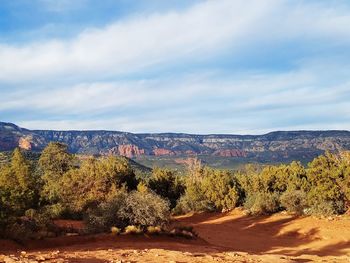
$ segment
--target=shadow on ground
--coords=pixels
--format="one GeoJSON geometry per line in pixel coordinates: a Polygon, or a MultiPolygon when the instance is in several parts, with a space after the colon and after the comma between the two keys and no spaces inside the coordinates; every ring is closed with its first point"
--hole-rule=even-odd
{"type": "Polygon", "coordinates": [[[301,218],[285,215],[259,216],[249,216],[241,214],[236,215],[210,214],[200,214],[178,219],[183,224],[193,225],[195,229],[204,240],[211,244],[222,247],[227,250],[245,251],[250,253],[261,254],[279,254],[295,256],[299,256],[304,254],[322,256],[341,256],[349,254],[350,242],[350,230],[347,240],[324,238],[316,219],[313,225],[304,226],[301,218]]]}
{"type": "MultiPolygon", "coordinates": [[[[0,249],[5,253],[20,249],[31,251],[48,251],[54,249],[61,249],[65,251],[78,252],[86,251],[95,252],[103,250],[130,250],[159,249],[182,252],[190,252],[195,255],[212,254],[220,252],[240,251],[258,255],[269,254],[296,256],[308,255],[323,256],[344,256],[350,252],[350,229],[349,231],[350,221],[343,222],[342,228],[336,230],[340,233],[343,232],[343,237],[348,235],[348,238],[325,238],[324,229],[334,223],[308,218],[301,218],[285,215],[259,216],[248,216],[239,211],[231,214],[207,213],[177,218],[176,223],[184,225],[192,225],[199,235],[198,239],[187,239],[178,237],[160,236],[133,236],[128,235],[114,236],[105,234],[93,236],[81,236],[61,237],[29,242],[23,247],[14,246],[9,249],[0,249]]],[[[83,261],[76,259],[72,262],[90,262],[86,257],[83,261]]],[[[308,262],[299,257],[298,262],[308,262]]]]}

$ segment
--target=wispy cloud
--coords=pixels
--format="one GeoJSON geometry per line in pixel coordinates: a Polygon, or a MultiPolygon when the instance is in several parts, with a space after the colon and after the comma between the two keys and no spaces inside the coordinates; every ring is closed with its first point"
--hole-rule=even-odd
{"type": "Polygon", "coordinates": [[[264,2],[255,0],[243,1],[220,0],[201,3],[187,10],[180,12],[172,12],[141,17],[136,16],[107,26],[101,29],[87,29],[76,37],[68,40],[53,40],[40,43],[28,43],[22,46],[0,45],[0,79],[6,82],[21,81],[51,77],[60,77],[79,74],[83,77],[91,74],[111,76],[147,70],[152,67],[172,63],[190,63],[194,61],[202,61],[227,51],[238,55],[245,45],[252,45],[256,48],[258,42],[268,42],[272,44],[297,38],[301,39],[333,41],[328,45],[342,41],[349,41],[349,33],[350,15],[338,10],[333,11],[312,5],[292,6],[289,1],[269,0],[264,2]]]}
{"type": "MultiPolygon", "coordinates": [[[[88,27],[74,37],[25,42],[20,44],[0,43],[0,83],[4,91],[0,99],[0,111],[21,124],[30,128],[99,129],[117,129],[137,132],[150,131],[179,131],[203,133],[222,132],[239,133],[257,133],[276,129],[339,128],[350,129],[350,123],[347,115],[350,96],[349,58],[350,54],[350,7],[340,1],[332,5],[325,1],[257,0],[218,0],[214,1],[201,1],[187,8],[142,14],[135,13],[101,27],[88,27]]],[[[53,8],[58,4],[57,11],[70,7],[71,1],[39,0],[53,8]]]]}
{"type": "Polygon", "coordinates": [[[221,73],[183,76],[132,81],[122,81],[87,83],[82,83],[75,86],[66,88],[62,87],[31,94],[33,90],[14,92],[10,101],[0,100],[0,111],[15,109],[26,111],[32,111],[38,118],[20,123],[26,127],[33,128],[90,129],[113,129],[137,132],[163,132],[170,131],[200,133],[235,133],[244,132],[259,133],[263,131],[295,127],[316,128],[330,128],[336,126],[347,128],[350,120],[347,116],[350,94],[350,81],[344,83],[338,80],[330,80],[326,71],[316,71],[312,68],[288,73],[250,74],[238,77],[233,77],[221,73]]]}

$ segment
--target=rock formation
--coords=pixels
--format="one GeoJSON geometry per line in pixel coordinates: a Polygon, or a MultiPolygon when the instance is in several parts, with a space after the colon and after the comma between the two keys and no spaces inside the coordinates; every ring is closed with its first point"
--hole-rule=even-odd
{"type": "Polygon", "coordinates": [[[153,156],[161,158],[167,156],[177,158],[184,158],[196,156],[210,156],[214,158],[239,158],[254,161],[274,161],[281,162],[293,160],[308,161],[327,150],[334,151],[350,150],[350,131],[299,131],[273,132],[263,135],[198,135],[169,133],[157,134],[137,134],[114,131],[72,131],[28,130],[9,123],[0,123],[0,151],[9,151],[19,146],[24,149],[34,151],[41,151],[49,142],[56,141],[67,144],[72,153],[91,155],[97,154],[110,155],[122,155],[131,158],[142,156],[153,156]]]}

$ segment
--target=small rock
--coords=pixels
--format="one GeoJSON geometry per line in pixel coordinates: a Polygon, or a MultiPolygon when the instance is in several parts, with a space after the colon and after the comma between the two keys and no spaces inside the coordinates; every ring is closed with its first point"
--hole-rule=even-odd
{"type": "Polygon", "coordinates": [[[236,257],[240,256],[238,253],[234,252],[228,252],[227,255],[232,257],[236,257]]]}
{"type": "Polygon", "coordinates": [[[6,257],[5,259],[4,257],[4,261],[3,259],[4,263],[13,263],[18,262],[16,260],[11,258],[12,257],[6,257]]]}
{"type": "Polygon", "coordinates": [[[43,256],[37,256],[36,259],[38,261],[44,261],[47,259],[43,256]]]}

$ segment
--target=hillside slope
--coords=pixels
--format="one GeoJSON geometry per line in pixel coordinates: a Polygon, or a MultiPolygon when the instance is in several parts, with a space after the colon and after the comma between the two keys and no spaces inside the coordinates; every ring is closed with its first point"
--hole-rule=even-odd
{"type": "Polygon", "coordinates": [[[281,162],[293,160],[308,161],[327,150],[335,151],[340,150],[350,150],[350,131],[283,131],[273,132],[263,135],[200,135],[169,133],[155,134],[137,134],[115,131],[65,131],[31,130],[21,128],[13,124],[0,122],[0,151],[7,151],[19,146],[24,149],[35,151],[41,151],[50,141],[57,141],[68,144],[70,152],[82,154],[122,155],[131,158],[146,156],[161,157],[167,156],[176,158],[192,156],[206,156],[222,158],[235,158],[249,161],[274,162],[281,162]]]}

